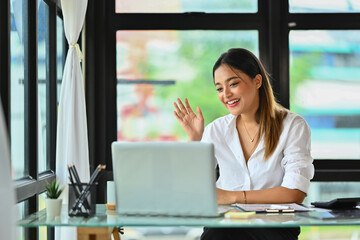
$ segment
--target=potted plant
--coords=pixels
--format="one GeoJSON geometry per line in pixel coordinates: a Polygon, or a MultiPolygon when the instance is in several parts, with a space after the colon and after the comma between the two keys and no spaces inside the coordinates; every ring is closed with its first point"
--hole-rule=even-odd
{"type": "Polygon", "coordinates": [[[46,193],[47,197],[46,202],[46,206],[47,216],[51,217],[60,216],[61,209],[62,203],[62,199],[59,198],[64,188],[54,179],[51,183],[46,186],[46,193]]]}

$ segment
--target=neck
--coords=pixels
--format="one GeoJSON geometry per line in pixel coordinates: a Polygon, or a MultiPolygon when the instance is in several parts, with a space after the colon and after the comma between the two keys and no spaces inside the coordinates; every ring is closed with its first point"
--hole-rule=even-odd
{"type": "Polygon", "coordinates": [[[248,115],[250,114],[242,114],[238,116],[237,121],[237,128],[239,135],[245,134],[250,142],[252,143],[254,142],[256,143],[255,139],[258,139],[258,135],[260,128],[259,123],[255,120],[257,119],[256,114],[248,115]],[[239,132],[242,131],[242,133],[239,132]]]}
{"type": "Polygon", "coordinates": [[[260,106],[259,105],[259,98],[255,98],[254,102],[252,104],[247,110],[246,112],[243,112],[240,114],[241,120],[245,122],[245,124],[258,124],[260,121],[260,116],[259,111],[258,111],[260,106]]]}
{"type": "Polygon", "coordinates": [[[255,112],[251,113],[244,113],[240,114],[241,120],[245,122],[245,124],[254,124],[254,123],[258,124],[259,122],[259,115],[256,110],[255,112]]]}

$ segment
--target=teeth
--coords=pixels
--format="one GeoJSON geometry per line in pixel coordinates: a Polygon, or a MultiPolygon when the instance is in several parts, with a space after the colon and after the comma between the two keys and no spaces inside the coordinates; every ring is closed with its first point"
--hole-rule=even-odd
{"type": "Polygon", "coordinates": [[[239,101],[239,99],[231,101],[228,102],[229,105],[230,103],[230,105],[235,103],[239,101]]]}

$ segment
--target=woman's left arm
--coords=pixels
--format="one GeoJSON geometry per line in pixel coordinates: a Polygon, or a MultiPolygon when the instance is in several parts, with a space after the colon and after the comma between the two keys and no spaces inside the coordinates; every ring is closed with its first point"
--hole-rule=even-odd
{"type": "Polygon", "coordinates": [[[284,171],[284,174],[281,186],[282,187],[289,190],[297,190],[305,194],[302,200],[306,197],[306,194],[310,186],[310,180],[314,177],[314,172],[313,159],[311,155],[311,132],[309,127],[304,119],[298,116],[290,123],[286,140],[283,152],[284,155],[281,161],[282,166],[284,171]]]}
{"type": "Polygon", "coordinates": [[[290,189],[280,186],[278,187],[260,190],[245,191],[228,191],[220,189],[217,189],[218,204],[248,203],[256,204],[279,203],[302,203],[307,194],[297,189],[290,189]]]}
{"type": "Polygon", "coordinates": [[[227,191],[218,189],[218,204],[245,203],[243,202],[251,203],[301,203],[304,199],[310,185],[310,181],[314,174],[313,160],[311,156],[311,134],[310,129],[304,119],[298,116],[286,127],[286,140],[284,144],[283,155],[284,153],[281,163],[284,173],[283,180],[280,186],[267,189],[246,191],[244,195],[244,191],[227,191]]]}

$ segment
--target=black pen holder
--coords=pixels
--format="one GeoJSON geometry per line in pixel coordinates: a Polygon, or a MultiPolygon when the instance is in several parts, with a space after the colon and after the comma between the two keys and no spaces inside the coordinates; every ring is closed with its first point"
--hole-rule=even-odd
{"type": "Polygon", "coordinates": [[[69,184],[69,196],[68,215],[71,216],[79,216],[88,217],[94,215],[96,211],[96,195],[97,183],[93,184],[83,183],[79,184],[69,184]]]}

